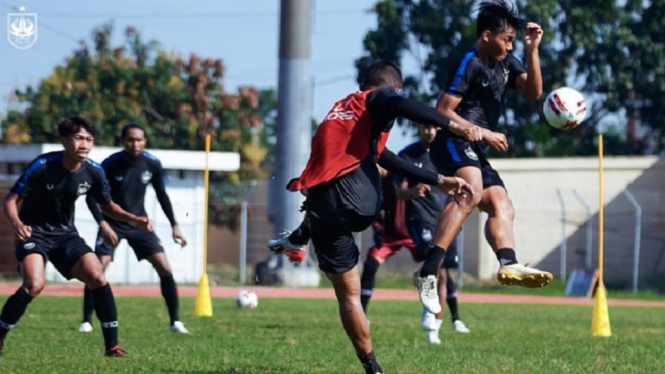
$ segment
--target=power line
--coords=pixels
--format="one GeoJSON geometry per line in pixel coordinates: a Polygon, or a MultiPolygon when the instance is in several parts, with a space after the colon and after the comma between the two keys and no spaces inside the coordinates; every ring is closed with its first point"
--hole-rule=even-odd
{"type": "Polygon", "coordinates": [[[344,76],[339,76],[325,80],[319,82],[315,82],[314,86],[317,88],[339,83],[348,83],[347,79],[354,79],[357,77],[354,75],[342,75],[344,76]]]}
{"type": "MultiPolygon", "coordinates": [[[[40,13],[42,16],[64,18],[142,18],[151,19],[196,18],[217,18],[240,17],[274,16],[278,16],[278,12],[272,11],[246,11],[242,12],[218,12],[212,13],[208,12],[204,13],[119,13],[115,14],[101,13],[40,13]]],[[[336,9],[322,10],[320,14],[352,14],[366,12],[366,9],[350,8],[345,9],[336,9]]]]}

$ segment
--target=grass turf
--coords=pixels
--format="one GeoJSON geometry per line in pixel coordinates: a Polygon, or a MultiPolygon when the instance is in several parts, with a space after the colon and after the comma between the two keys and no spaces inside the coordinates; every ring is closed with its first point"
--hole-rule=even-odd
{"type": "MultiPolygon", "coordinates": [[[[174,336],[167,333],[168,319],[162,298],[118,298],[121,344],[131,355],[130,360],[103,358],[102,340],[98,322],[94,323],[95,330],[89,334],[78,333],[81,299],[66,297],[40,297],[31,304],[26,314],[6,341],[4,357],[0,358],[0,372],[5,373],[297,373],[361,373],[361,367],[339,322],[334,300],[261,299],[257,310],[237,310],[232,299],[213,299],[214,318],[192,317],[193,299],[182,299],[182,317],[193,334],[186,336],[174,336]]],[[[528,372],[551,373],[660,373],[663,366],[662,349],[665,345],[665,321],[662,308],[639,308],[611,307],[610,312],[613,334],[612,338],[591,338],[590,332],[592,308],[581,306],[506,305],[461,304],[462,318],[472,331],[469,335],[453,334],[447,319],[441,332],[442,346],[426,344],[424,332],[419,329],[419,307],[416,302],[376,300],[371,303],[369,317],[377,356],[387,373],[447,372],[452,373],[505,373],[528,372]]]]}

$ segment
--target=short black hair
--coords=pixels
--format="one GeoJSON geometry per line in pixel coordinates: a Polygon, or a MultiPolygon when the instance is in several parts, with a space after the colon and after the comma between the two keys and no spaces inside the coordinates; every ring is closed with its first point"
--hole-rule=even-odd
{"type": "Polygon", "coordinates": [[[388,60],[377,60],[370,65],[366,70],[363,85],[363,89],[367,89],[370,87],[392,87],[401,89],[403,84],[401,71],[397,64],[388,60]]]}
{"type": "Polygon", "coordinates": [[[509,27],[513,27],[518,32],[524,30],[526,26],[525,20],[519,17],[516,8],[513,3],[505,0],[487,0],[481,2],[478,7],[479,12],[477,18],[477,37],[480,37],[484,31],[488,30],[493,34],[501,33],[509,27]]]}
{"type": "Polygon", "coordinates": [[[145,131],[144,127],[138,124],[134,123],[129,123],[122,128],[121,133],[121,140],[125,140],[128,135],[129,130],[134,129],[138,129],[142,131],[145,138],[145,131]]]}
{"type": "Polygon", "coordinates": [[[86,130],[90,134],[95,137],[96,133],[96,127],[94,123],[89,119],[81,116],[71,116],[64,119],[58,123],[58,132],[60,136],[66,138],[73,135],[77,133],[82,129],[86,130]]]}

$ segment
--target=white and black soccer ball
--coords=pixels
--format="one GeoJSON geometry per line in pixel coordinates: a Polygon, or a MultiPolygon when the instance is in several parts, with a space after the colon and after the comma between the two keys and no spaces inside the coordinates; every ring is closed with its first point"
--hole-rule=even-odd
{"type": "Polygon", "coordinates": [[[236,298],[236,304],[239,308],[246,309],[252,309],[258,307],[258,298],[257,294],[253,291],[249,290],[240,290],[236,298]]]}
{"type": "Polygon", "coordinates": [[[551,92],[544,101],[543,111],[547,122],[553,127],[559,129],[568,130],[577,127],[584,121],[587,111],[587,107],[584,96],[576,90],[568,87],[561,87],[551,92]]]}

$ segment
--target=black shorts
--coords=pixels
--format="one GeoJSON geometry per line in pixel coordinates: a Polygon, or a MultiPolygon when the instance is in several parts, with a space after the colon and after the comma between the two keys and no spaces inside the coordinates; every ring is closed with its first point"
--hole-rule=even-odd
{"type": "MultiPolygon", "coordinates": [[[[432,241],[436,223],[419,220],[409,220],[408,225],[409,233],[412,239],[417,246],[418,261],[424,261],[429,245],[432,241]]],[[[458,252],[456,244],[456,238],[447,250],[441,267],[448,269],[457,269],[459,260],[458,256],[458,252]]]]}
{"type": "Polygon", "coordinates": [[[72,279],[71,270],[81,257],[87,253],[92,253],[92,250],[79,235],[75,233],[59,236],[50,236],[33,233],[31,237],[22,242],[15,241],[15,254],[18,262],[22,262],[27,255],[35,253],[42,255],[45,262],[50,261],[58,271],[61,274],[68,280],[72,279]]]}
{"type": "Polygon", "coordinates": [[[471,166],[479,168],[481,171],[483,182],[483,188],[486,189],[492,186],[500,186],[506,188],[499,174],[490,164],[487,158],[486,152],[487,146],[481,142],[471,142],[459,137],[447,137],[439,135],[430,149],[430,156],[432,161],[439,173],[448,176],[453,176],[456,171],[464,167],[471,166]]]}
{"type": "MultiPolygon", "coordinates": [[[[111,224],[111,226],[118,236],[118,240],[126,239],[128,243],[133,250],[138,260],[140,261],[148,257],[157,253],[164,252],[164,248],[162,247],[159,239],[153,231],[149,231],[144,228],[126,228],[111,224]]],[[[112,246],[105,243],[99,231],[96,241],[95,252],[98,255],[107,255],[113,257],[114,255],[115,247],[112,246]]]]}
{"type": "Polygon", "coordinates": [[[326,220],[311,216],[309,216],[309,225],[311,234],[311,238],[320,269],[324,272],[337,274],[346,272],[350,270],[358,264],[360,252],[353,238],[353,232],[359,232],[369,228],[376,218],[375,216],[364,216],[358,215],[350,211],[340,213],[337,218],[332,220],[326,220]]]}

